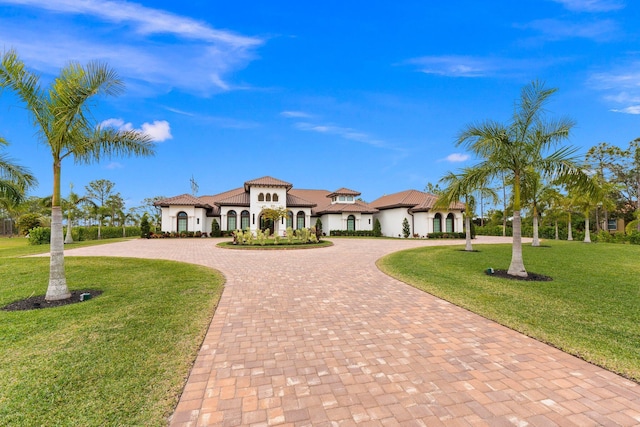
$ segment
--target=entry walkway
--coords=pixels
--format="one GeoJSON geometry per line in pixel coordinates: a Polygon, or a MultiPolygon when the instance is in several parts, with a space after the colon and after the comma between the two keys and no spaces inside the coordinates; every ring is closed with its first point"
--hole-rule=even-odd
{"type": "MultiPolygon", "coordinates": [[[[440,426],[631,426],[640,424],[640,386],[636,384],[404,284],[379,272],[374,261],[388,253],[411,247],[461,242],[440,241],[335,239],[333,247],[311,250],[263,251],[239,251],[216,248],[214,239],[141,240],[69,250],[66,255],[101,255],[169,259],[210,266],[223,272],[227,280],[225,289],[179,403],[169,423],[173,426],[440,426]]],[[[502,238],[479,238],[474,244],[501,242],[502,238]]]]}

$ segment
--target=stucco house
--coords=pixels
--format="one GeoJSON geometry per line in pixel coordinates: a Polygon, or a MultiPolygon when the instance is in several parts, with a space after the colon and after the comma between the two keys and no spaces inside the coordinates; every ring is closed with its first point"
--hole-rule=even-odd
{"type": "Polygon", "coordinates": [[[438,197],[432,194],[416,190],[407,190],[400,192],[382,196],[369,204],[378,211],[374,214],[374,219],[379,219],[383,235],[397,237],[402,235],[402,225],[405,217],[409,224],[411,235],[425,237],[429,234],[440,232],[455,232],[460,233],[464,231],[463,224],[463,216],[465,205],[459,202],[450,205],[448,210],[433,210],[438,197]]]}
{"type": "Polygon", "coordinates": [[[335,191],[303,189],[294,189],[293,184],[268,176],[244,182],[244,186],[214,195],[196,197],[187,193],[155,202],[162,210],[162,232],[177,232],[198,231],[210,233],[214,219],[224,232],[239,229],[254,231],[269,228],[274,234],[283,235],[288,227],[295,229],[314,227],[317,219],[321,219],[323,232],[328,235],[331,230],[372,230],[376,218],[380,219],[383,235],[396,236],[401,233],[403,217],[409,217],[412,233],[423,235],[437,228],[434,219],[439,217],[443,228],[462,232],[462,218],[463,204],[456,205],[453,210],[434,214],[431,209],[436,196],[411,190],[413,197],[403,197],[404,192],[382,197],[370,204],[358,200],[359,192],[346,188],[341,188],[335,191]],[[264,219],[262,214],[264,209],[285,209],[288,215],[276,223],[264,219]]]}

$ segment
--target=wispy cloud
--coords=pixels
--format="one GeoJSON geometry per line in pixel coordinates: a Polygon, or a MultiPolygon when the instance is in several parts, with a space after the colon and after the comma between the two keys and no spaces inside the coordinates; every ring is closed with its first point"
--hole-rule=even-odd
{"type": "Polygon", "coordinates": [[[639,110],[640,100],[640,60],[632,60],[613,67],[607,71],[596,72],[591,75],[588,80],[588,85],[597,90],[601,91],[605,100],[614,106],[610,111],[629,114],[640,114],[639,110]]]}
{"type": "MultiPolygon", "coordinates": [[[[162,142],[174,138],[171,134],[169,122],[162,120],[160,121],[155,121],[152,123],[143,123],[139,131],[149,136],[153,141],[162,142]]],[[[119,118],[111,118],[101,122],[100,127],[110,127],[122,130],[133,130],[134,128],[132,124],[119,118]]]]}
{"type": "Polygon", "coordinates": [[[517,28],[524,29],[530,29],[539,32],[542,39],[546,41],[555,41],[573,38],[581,38],[599,41],[608,41],[614,39],[619,33],[618,25],[615,21],[610,19],[583,21],[573,21],[557,19],[542,19],[523,24],[513,25],[517,28]]]}
{"type": "Polygon", "coordinates": [[[120,169],[124,168],[124,165],[120,164],[122,163],[115,162],[111,162],[105,166],[105,169],[111,170],[120,169]]]}
{"type": "Polygon", "coordinates": [[[305,112],[299,111],[284,111],[280,113],[280,116],[288,118],[310,118],[313,116],[310,114],[305,112]]]}
{"type": "Polygon", "coordinates": [[[612,109],[609,111],[623,113],[627,114],[638,115],[640,114],[640,105],[635,105],[620,109],[612,109]]]}
{"type": "Polygon", "coordinates": [[[416,65],[419,72],[443,76],[452,77],[477,78],[482,77],[497,77],[516,76],[525,72],[530,73],[532,69],[544,67],[548,65],[548,61],[535,61],[524,59],[518,59],[494,57],[489,57],[458,55],[444,55],[440,56],[426,56],[409,59],[402,64],[416,65]]]}
{"type": "Polygon", "coordinates": [[[620,0],[553,0],[554,2],[562,4],[567,10],[578,12],[608,12],[623,9],[625,5],[624,1],[620,0]]]}
{"type": "Polygon", "coordinates": [[[294,125],[297,129],[301,130],[333,135],[349,140],[364,143],[375,147],[384,148],[388,148],[388,145],[382,140],[375,138],[368,134],[351,128],[332,125],[320,124],[314,124],[306,122],[299,122],[294,125]]]}
{"type": "Polygon", "coordinates": [[[12,5],[30,12],[22,19],[0,19],[0,38],[6,48],[15,47],[27,63],[47,72],[55,72],[70,59],[86,62],[94,59],[106,61],[125,77],[164,92],[174,87],[204,95],[237,88],[229,81],[231,73],[246,66],[255,56],[254,50],[262,44],[264,40],[215,29],[205,22],[125,1],[89,0],[0,0],[0,4],[12,5]]]}
{"type": "Polygon", "coordinates": [[[458,163],[463,162],[469,159],[471,157],[467,154],[461,153],[453,153],[444,158],[445,161],[453,163],[458,163]]]}

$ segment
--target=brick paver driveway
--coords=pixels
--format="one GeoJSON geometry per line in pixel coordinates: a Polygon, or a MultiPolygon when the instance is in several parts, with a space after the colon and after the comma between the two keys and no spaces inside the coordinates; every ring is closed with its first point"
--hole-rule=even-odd
{"type": "Polygon", "coordinates": [[[404,248],[433,244],[426,241],[336,239],[334,247],[312,250],[264,251],[236,251],[216,248],[214,239],[141,240],[70,250],[67,255],[103,255],[171,259],[215,267],[226,275],[225,290],[178,405],[169,423],[174,426],[308,426],[395,425],[418,426],[458,425],[489,426],[551,426],[640,425],[640,386],[388,277],[376,269],[375,260],[385,254],[404,248]]]}

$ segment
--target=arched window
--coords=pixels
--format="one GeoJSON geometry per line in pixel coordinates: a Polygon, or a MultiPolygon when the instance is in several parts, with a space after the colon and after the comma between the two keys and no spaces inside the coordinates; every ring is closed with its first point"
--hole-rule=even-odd
{"type": "Polygon", "coordinates": [[[227,230],[232,231],[236,230],[237,228],[237,216],[236,211],[232,210],[227,213],[227,230]]]}
{"type": "Polygon", "coordinates": [[[291,227],[292,229],[293,227],[293,212],[291,211],[287,211],[287,228],[291,227]]]}
{"type": "Polygon", "coordinates": [[[299,211],[297,214],[297,229],[301,229],[305,228],[305,214],[303,211],[299,211]]]}
{"type": "Polygon", "coordinates": [[[356,230],[355,229],[355,216],[353,215],[349,215],[347,219],[347,230],[352,231],[356,230]]]}
{"type": "Polygon", "coordinates": [[[436,213],[433,220],[433,231],[434,233],[438,233],[442,231],[441,223],[442,219],[442,217],[440,213],[436,213]]]}
{"type": "Polygon", "coordinates": [[[177,214],[177,229],[178,233],[185,232],[187,231],[188,217],[187,213],[183,211],[182,211],[177,214]]]}
{"type": "Polygon", "coordinates": [[[271,195],[272,194],[268,193],[266,195],[266,201],[269,202],[271,201],[271,195]]]}
{"type": "Polygon", "coordinates": [[[277,193],[274,193],[272,197],[272,201],[274,202],[278,202],[279,200],[277,193]]]}
{"type": "Polygon", "coordinates": [[[249,211],[245,210],[244,209],[241,213],[241,228],[242,230],[246,230],[250,228],[250,215],[249,211]]]}
{"type": "Polygon", "coordinates": [[[264,195],[263,193],[259,193],[258,197],[258,201],[264,201],[264,195]]]}
{"type": "Polygon", "coordinates": [[[451,213],[449,213],[446,218],[446,232],[454,232],[454,215],[451,213]]]}

